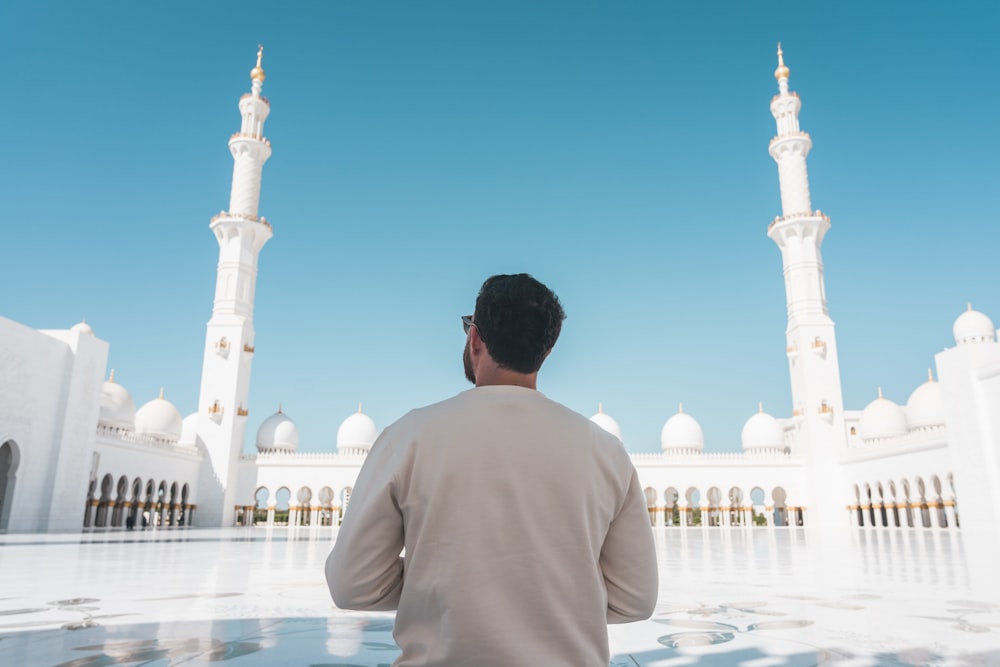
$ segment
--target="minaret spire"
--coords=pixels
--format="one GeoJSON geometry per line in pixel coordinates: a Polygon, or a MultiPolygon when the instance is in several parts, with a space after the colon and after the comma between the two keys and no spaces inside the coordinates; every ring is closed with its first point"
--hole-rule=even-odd
{"type": "Polygon", "coordinates": [[[251,70],[252,91],[239,99],[241,130],[230,136],[228,144],[234,163],[229,209],[212,218],[210,227],[219,245],[219,257],[213,309],[207,328],[199,402],[198,440],[208,454],[199,494],[199,524],[211,526],[233,525],[238,462],[244,446],[246,411],[243,406],[249,405],[249,387],[254,348],[253,315],[259,252],[273,234],[271,226],[258,212],[263,165],[271,155],[270,142],[263,136],[263,126],[270,110],[268,100],[260,94],[265,75],[262,66],[263,46],[258,46],[256,66],[251,70]],[[222,339],[228,342],[224,347],[217,344],[222,339]]]}
{"type": "Polygon", "coordinates": [[[259,98],[263,83],[266,77],[262,65],[263,46],[259,44],[258,48],[256,66],[251,70],[252,88],[252,95],[259,98]]]}
{"type": "Polygon", "coordinates": [[[779,90],[781,94],[788,94],[788,81],[790,70],[785,64],[783,58],[783,52],[779,41],[777,48],[778,66],[774,74],[779,86],[779,90]]]}
{"type": "Polygon", "coordinates": [[[830,499],[840,494],[838,456],[847,446],[839,365],[834,325],[828,313],[820,248],[830,225],[829,217],[812,209],[806,162],[806,158],[812,146],[811,138],[799,128],[800,97],[788,89],[789,72],[780,43],[777,50],[778,66],[774,73],[780,93],[771,99],[770,110],[776,121],[777,135],[770,141],[769,150],[778,167],[782,214],[769,225],[768,235],[779,247],[782,257],[787,309],[786,348],[788,355],[794,416],[798,424],[796,440],[806,459],[811,514],[816,525],[847,525],[830,499]]]}

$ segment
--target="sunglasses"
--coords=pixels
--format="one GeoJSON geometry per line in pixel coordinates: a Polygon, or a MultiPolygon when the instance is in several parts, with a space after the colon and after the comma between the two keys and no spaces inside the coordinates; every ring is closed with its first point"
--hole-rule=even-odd
{"type": "Polygon", "coordinates": [[[460,317],[463,325],[464,332],[467,336],[472,327],[475,326],[472,315],[465,315],[460,317]]]}

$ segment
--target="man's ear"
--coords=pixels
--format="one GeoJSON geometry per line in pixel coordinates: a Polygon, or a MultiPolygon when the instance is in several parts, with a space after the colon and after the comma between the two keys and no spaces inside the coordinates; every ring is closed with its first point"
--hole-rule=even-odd
{"type": "Polygon", "coordinates": [[[469,333],[470,345],[478,351],[485,348],[485,344],[480,337],[478,327],[472,326],[469,333]]]}

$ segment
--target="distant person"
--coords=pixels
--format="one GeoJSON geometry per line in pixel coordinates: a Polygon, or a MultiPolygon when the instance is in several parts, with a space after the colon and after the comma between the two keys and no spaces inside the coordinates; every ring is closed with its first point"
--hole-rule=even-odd
{"type": "MultiPolygon", "coordinates": [[[[537,372],[558,338],[565,315],[556,294],[527,274],[492,276],[481,286],[473,316],[462,317],[467,337],[464,353],[465,375],[476,387],[435,405],[412,411],[384,430],[372,448],[358,478],[334,547],[326,562],[326,576],[333,599],[339,608],[376,611],[397,610],[393,635],[402,650],[395,667],[430,666],[512,667],[516,665],[608,667],[607,624],[641,620],[651,616],[657,597],[657,566],[647,505],[634,468],[620,441],[585,418],[536,391],[537,372]]],[[[404,346],[406,327],[397,322],[394,330],[404,346]]]]}

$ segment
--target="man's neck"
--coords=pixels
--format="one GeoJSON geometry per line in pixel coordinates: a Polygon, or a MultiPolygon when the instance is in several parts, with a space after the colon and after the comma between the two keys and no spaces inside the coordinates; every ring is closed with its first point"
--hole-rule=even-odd
{"type": "Polygon", "coordinates": [[[535,390],[537,389],[537,372],[528,374],[520,373],[507,369],[497,367],[481,373],[477,376],[476,387],[503,385],[519,386],[535,390]]]}

